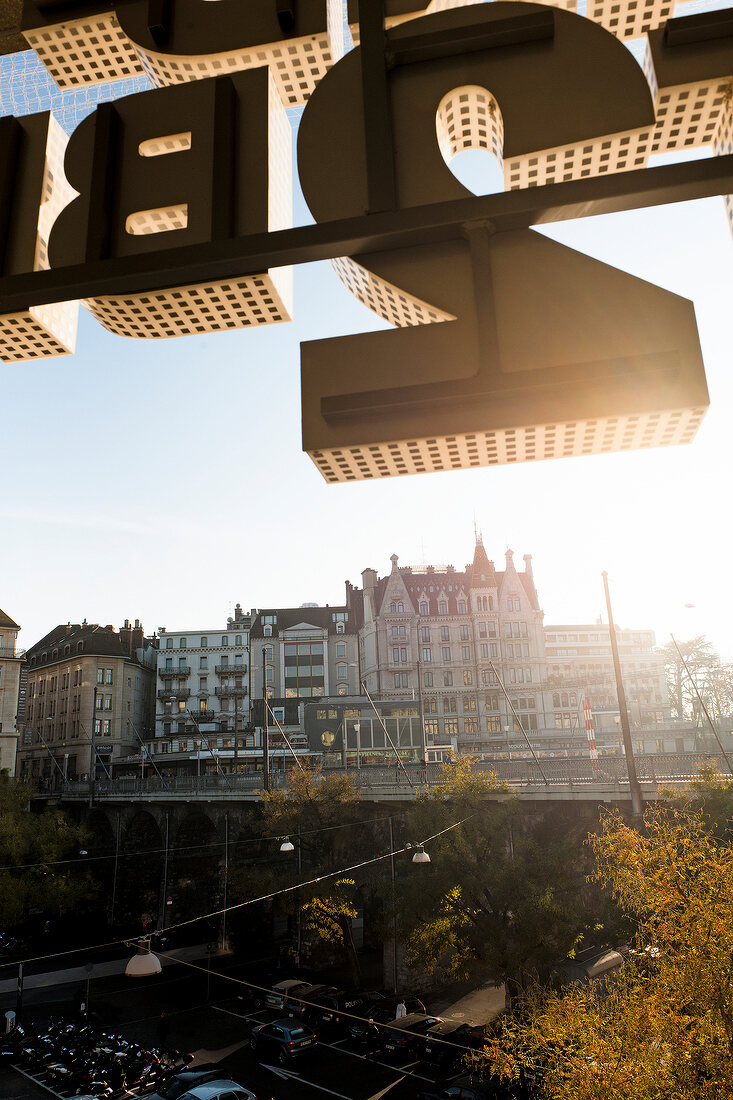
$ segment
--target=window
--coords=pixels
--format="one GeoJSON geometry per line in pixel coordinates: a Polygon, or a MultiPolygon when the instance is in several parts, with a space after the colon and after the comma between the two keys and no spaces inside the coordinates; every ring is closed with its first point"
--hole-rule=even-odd
{"type": "Polygon", "coordinates": [[[105,671],[105,684],[110,685],[113,683],[113,670],[108,667],[105,671]]]}
{"type": "Polygon", "coordinates": [[[430,631],[429,627],[421,627],[421,641],[426,642],[430,642],[430,631]]]}
{"type": "Polygon", "coordinates": [[[225,635],[221,637],[221,646],[226,648],[229,644],[229,640],[228,635],[225,635]]]}
{"type": "Polygon", "coordinates": [[[460,627],[460,638],[462,641],[466,641],[470,640],[470,633],[469,628],[467,624],[462,624],[460,627]]]}
{"type": "Polygon", "coordinates": [[[460,599],[462,600],[458,600],[458,614],[465,614],[467,610],[466,600],[460,599]]]}
{"type": "Polygon", "coordinates": [[[423,701],[423,713],[428,714],[437,714],[437,700],[433,697],[423,701]]]}
{"type": "Polygon", "coordinates": [[[463,714],[473,714],[477,713],[477,701],[475,696],[465,695],[467,696],[463,696],[463,714]]]}
{"type": "Polygon", "coordinates": [[[419,614],[422,616],[426,616],[428,613],[428,606],[426,602],[421,602],[419,606],[419,614]]]}
{"type": "Polygon", "coordinates": [[[392,655],[393,663],[399,663],[399,647],[393,647],[392,651],[392,655]]]}
{"type": "Polygon", "coordinates": [[[438,719],[429,718],[424,720],[424,726],[426,738],[438,738],[438,719]]]}
{"type": "Polygon", "coordinates": [[[464,686],[469,686],[473,685],[473,673],[470,669],[463,670],[463,678],[464,686]]]}
{"type": "Polygon", "coordinates": [[[208,670],[208,657],[205,655],[201,655],[199,661],[199,666],[201,670],[208,670]]]}
{"type": "Polygon", "coordinates": [[[461,646],[461,657],[462,661],[466,662],[470,660],[471,654],[469,646],[461,646]]]}
{"type": "Polygon", "coordinates": [[[440,628],[441,640],[443,642],[450,642],[450,631],[448,626],[444,626],[440,628]]]}
{"type": "Polygon", "coordinates": [[[499,711],[499,697],[494,695],[486,695],[484,698],[484,709],[491,711],[499,711]]]}
{"type": "Polygon", "coordinates": [[[206,636],[202,636],[200,641],[200,645],[202,649],[208,647],[208,637],[206,636]]]}
{"type": "Polygon", "coordinates": [[[344,643],[340,643],[336,645],[336,654],[337,658],[346,658],[346,647],[344,643]]]}
{"type": "Polygon", "coordinates": [[[104,697],[104,710],[112,710],[112,698],[109,694],[104,697]]]}
{"type": "Polygon", "coordinates": [[[263,628],[263,633],[265,637],[272,637],[272,624],[266,624],[263,628]]]}
{"type": "Polygon", "coordinates": [[[514,646],[510,643],[506,643],[506,654],[507,658],[512,659],[514,658],[514,646]]]}
{"type": "Polygon", "coordinates": [[[166,649],[172,649],[173,647],[173,639],[169,637],[170,638],[166,638],[166,649]]]}
{"type": "Polygon", "coordinates": [[[458,718],[453,718],[451,719],[445,719],[444,721],[445,737],[457,737],[459,732],[458,725],[458,718]]]}
{"type": "Polygon", "coordinates": [[[407,661],[407,649],[405,648],[401,648],[400,651],[400,660],[404,663],[408,662],[407,661]]]}
{"type": "Polygon", "coordinates": [[[322,642],[287,642],[284,647],[285,698],[320,698],[324,693],[325,688],[324,669],[324,647],[322,642]]]}
{"type": "Polygon", "coordinates": [[[266,671],[266,682],[271,685],[274,681],[274,669],[271,667],[267,667],[265,671],[266,671]]]}
{"type": "Polygon", "coordinates": [[[207,676],[199,676],[199,691],[201,692],[207,690],[207,676]]]}
{"type": "Polygon", "coordinates": [[[511,638],[512,634],[512,625],[509,621],[505,623],[504,631],[505,637],[511,638]]]}
{"type": "Polygon", "coordinates": [[[453,714],[457,713],[457,697],[453,696],[444,696],[442,701],[443,705],[443,714],[453,714]]]}
{"type": "Polygon", "coordinates": [[[453,673],[450,671],[445,671],[443,674],[443,683],[445,687],[453,686],[453,673]]]}
{"type": "Polygon", "coordinates": [[[347,611],[338,611],[332,613],[332,622],[343,622],[348,621],[349,616],[347,611]]]}
{"type": "Polygon", "coordinates": [[[342,621],[338,621],[335,628],[337,634],[344,634],[345,630],[345,625],[342,621]]]}
{"type": "Polygon", "coordinates": [[[187,648],[187,640],[185,637],[180,639],[179,648],[183,649],[187,648]]]}
{"type": "Polygon", "coordinates": [[[439,614],[443,615],[447,614],[448,609],[447,608],[447,601],[441,600],[438,605],[439,614]]]}
{"type": "Polygon", "coordinates": [[[102,729],[103,735],[109,736],[111,729],[111,720],[103,720],[102,725],[102,729]]]}
{"type": "Polygon", "coordinates": [[[403,601],[391,601],[391,613],[403,613],[404,609],[403,601]]]}
{"type": "Polygon", "coordinates": [[[480,657],[484,659],[488,659],[489,655],[488,643],[480,643],[480,657]]]}
{"type": "Polygon", "coordinates": [[[242,636],[243,635],[239,634],[235,636],[235,643],[233,643],[237,646],[241,646],[243,644],[242,640],[242,636]]]}
{"type": "Polygon", "coordinates": [[[433,671],[428,671],[423,673],[423,687],[433,687],[433,671]]]}
{"type": "Polygon", "coordinates": [[[395,688],[407,688],[408,684],[408,673],[394,673],[394,684],[395,688]]]}
{"type": "Polygon", "coordinates": [[[101,736],[102,723],[101,719],[94,719],[94,733],[101,736]]]}
{"type": "Polygon", "coordinates": [[[431,663],[432,659],[432,652],[430,647],[424,647],[422,650],[422,659],[423,663],[431,663]]]}
{"type": "Polygon", "coordinates": [[[442,659],[444,663],[450,663],[451,659],[451,652],[450,647],[442,647],[442,659]]]}
{"type": "Polygon", "coordinates": [[[264,649],[264,657],[266,662],[272,662],[273,658],[273,646],[265,646],[264,649]]]}
{"type": "Polygon", "coordinates": [[[179,658],[178,662],[178,666],[179,670],[185,671],[187,668],[187,662],[186,658],[179,658]]]}
{"type": "Polygon", "coordinates": [[[477,717],[468,717],[464,719],[464,730],[465,734],[475,734],[479,732],[479,725],[477,717]]]}
{"type": "Polygon", "coordinates": [[[489,638],[497,636],[497,624],[494,622],[490,622],[487,624],[488,630],[488,634],[489,638]]]}
{"type": "Polygon", "coordinates": [[[337,679],[343,680],[347,680],[347,664],[341,663],[336,665],[336,671],[337,679]]]}
{"type": "Polygon", "coordinates": [[[277,624],[277,614],[262,614],[261,619],[263,625],[268,625],[272,626],[277,624]]]}
{"type": "Polygon", "coordinates": [[[102,695],[98,694],[96,698],[96,709],[99,710],[103,709],[104,698],[102,695]]]}
{"type": "Polygon", "coordinates": [[[104,670],[101,668],[97,668],[97,683],[101,685],[104,681],[104,670]]]}

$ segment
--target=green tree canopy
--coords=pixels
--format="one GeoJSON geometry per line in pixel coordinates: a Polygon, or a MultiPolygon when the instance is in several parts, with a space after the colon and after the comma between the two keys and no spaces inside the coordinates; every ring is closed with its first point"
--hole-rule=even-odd
{"type": "Polygon", "coordinates": [[[39,908],[55,916],[70,910],[91,892],[91,881],[87,874],[72,873],[72,867],[67,864],[55,865],[56,861],[75,856],[86,834],[61,812],[48,810],[40,813],[31,812],[29,805],[30,791],[22,784],[0,773],[0,924],[12,926],[22,922],[31,908],[39,908]]]}

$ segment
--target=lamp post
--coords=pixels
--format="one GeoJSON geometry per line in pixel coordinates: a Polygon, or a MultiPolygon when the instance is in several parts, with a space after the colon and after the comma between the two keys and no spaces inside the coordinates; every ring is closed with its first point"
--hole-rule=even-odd
{"type": "Polygon", "coordinates": [[[630,789],[633,817],[640,818],[643,814],[643,798],[636,771],[633,749],[631,738],[625,693],[623,685],[617,641],[611,605],[607,571],[603,571],[602,574],[608,618],[609,632],[617,691],[620,718],[630,789]]]}
{"type": "Polygon", "coordinates": [[[266,653],[268,648],[263,646],[262,653],[263,689],[263,717],[262,734],[263,766],[263,787],[264,791],[269,793],[271,788],[269,766],[269,728],[268,723],[267,668],[266,653]]]}

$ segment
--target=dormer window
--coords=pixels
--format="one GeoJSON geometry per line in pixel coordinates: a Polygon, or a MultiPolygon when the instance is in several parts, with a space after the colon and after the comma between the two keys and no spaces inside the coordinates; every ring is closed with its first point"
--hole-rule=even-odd
{"type": "Polygon", "coordinates": [[[444,615],[448,613],[447,601],[443,600],[440,600],[438,606],[439,614],[444,615]]]}
{"type": "Polygon", "coordinates": [[[336,634],[343,634],[345,630],[345,624],[341,621],[336,622],[336,634]]]}
{"type": "Polygon", "coordinates": [[[263,628],[263,632],[265,637],[272,637],[272,625],[266,624],[263,628]]]}
{"type": "Polygon", "coordinates": [[[402,601],[391,601],[391,613],[402,613],[404,610],[404,606],[402,601]]]}
{"type": "Polygon", "coordinates": [[[466,600],[458,600],[458,614],[466,614],[466,600]]]}
{"type": "Polygon", "coordinates": [[[423,616],[428,616],[428,604],[425,602],[421,602],[419,606],[419,614],[423,616]]]}

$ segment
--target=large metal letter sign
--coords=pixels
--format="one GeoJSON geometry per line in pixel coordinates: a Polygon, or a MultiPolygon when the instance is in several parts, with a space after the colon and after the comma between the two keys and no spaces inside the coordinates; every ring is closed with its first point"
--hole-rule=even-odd
{"type": "MultiPolygon", "coordinates": [[[[305,445],[328,480],[558,456],[639,443],[646,436],[678,440],[695,428],[707,398],[692,304],[523,229],[497,233],[491,222],[468,226],[462,238],[426,247],[389,250],[336,263],[341,278],[358,298],[401,330],[304,344],[302,375],[305,445]]],[[[506,161],[543,147],[555,151],[533,159],[544,170],[558,162],[569,175],[586,142],[608,147],[607,162],[634,161],[640,146],[648,144],[655,117],[650,89],[634,59],[620,42],[589,20],[527,4],[502,3],[433,15],[390,31],[386,42],[397,60],[386,81],[394,160],[383,149],[375,162],[391,186],[390,206],[405,209],[467,196],[440,153],[483,142],[503,150],[506,161]],[[469,23],[483,26],[484,36],[470,52],[446,52],[436,46],[469,23]],[[418,28],[436,41],[435,51],[413,49],[411,37],[418,28]]],[[[360,51],[354,51],[324,78],[306,108],[299,134],[299,171],[304,193],[318,221],[350,217],[372,207],[360,51]]]]}
{"type": "Polygon", "coordinates": [[[543,223],[733,192],[733,12],[672,19],[674,0],[589,0],[581,17],[573,0],[544,5],[513,1],[486,4],[457,0],[347,0],[348,22],[357,48],[344,52],[341,0],[25,0],[22,31],[61,88],[147,73],[157,89],[100,105],[68,140],[49,114],[0,119],[0,360],[21,361],[73,352],[79,299],[113,334],[154,339],[289,320],[291,264],[329,258],[351,292],[395,329],[310,343],[302,348],[303,446],[329,482],[690,442],[709,403],[691,302],[548,240],[532,228],[543,223]],[[504,193],[472,197],[449,171],[449,160],[467,147],[486,149],[504,166],[504,193]],[[290,126],[284,110],[305,103],[297,144],[301,185],[317,224],[291,228],[290,126]],[[712,159],[647,168],[650,154],[711,145],[712,159]],[[643,70],[622,42],[643,34],[649,36],[643,70]]]}

